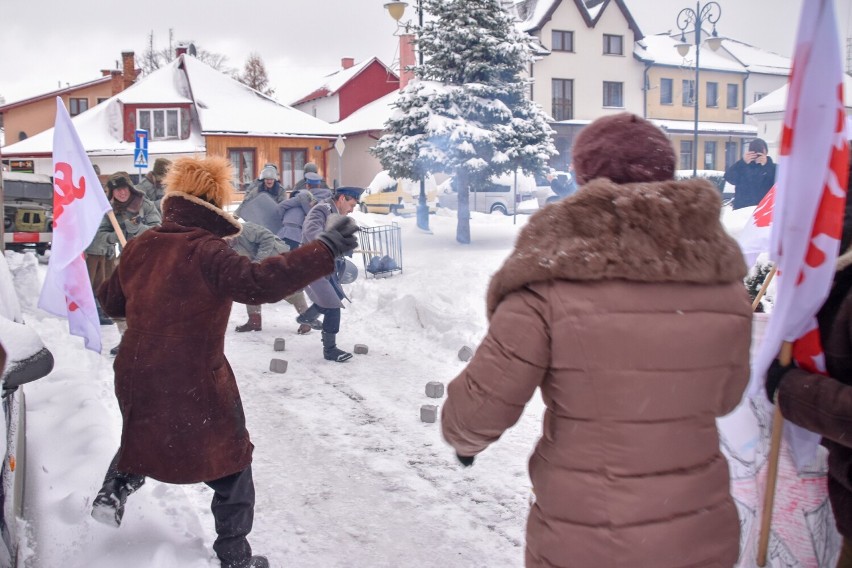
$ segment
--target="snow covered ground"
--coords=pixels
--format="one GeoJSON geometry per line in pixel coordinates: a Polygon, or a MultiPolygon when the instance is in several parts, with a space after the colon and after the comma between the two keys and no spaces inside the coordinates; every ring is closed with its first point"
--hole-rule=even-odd
{"type": "MultiPolygon", "coordinates": [[[[427,381],[449,382],[465,365],[456,355],[462,345],[476,346],[486,330],[485,291],[489,278],[510,251],[526,217],[473,214],[471,246],[455,243],[456,219],[444,211],[430,217],[431,235],[418,231],[414,219],[354,213],[362,226],[400,222],[403,247],[403,272],[380,280],[363,275],[347,288],[353,302],[344,312],[339,344],[350,350],[356,342],[369,345],[369,352],[341,365],[322,360],[319,333],[296,336],[295,312],[287,302],[263,307],[263,332],[227,334],[226,353],[237,377],[255,449],[253,468],[257,492],[255,527],[250,539],[255,552],[268,555],[273,566],[304,567],[522,567],[524,530],[530,494],[525,463],[537,438],[543,406],[536,396],[518,425],[467,469],[461,468],[440,435],[439,425],[420,422],[420,405],[442,403],[424,395],[427,381]],[[270,373],[268,361],[275,356],[289,362],[286,374],[270,373]],[[276,337],[286,338],[286,351],[276,354],[272,346],[276,337]]],[[[203,485],[177,486],[151,481],[129,499],[122,526],[117,530],[98,524],[89,515],[91,503],[120,438],[120,416],[112,389],[112,357],[84,350],[81,339],[67,335],[67,323],[35,308],[44,267],[21,255],[8,252],[27,323],[37,330],[57,360],[50,376],[26,386],[28,442],[27,487],[22,555],[28,568],[80,567],[95,568],[198,568],[219,566],[211,547],[215,534],[209,503],[213,492],[203,485]]],[[[104,326],[104,354],[119,340],[116,328],[104,326]]],[[[235,303],[229,327],[246,321],[244,306],[235,303]]]]}

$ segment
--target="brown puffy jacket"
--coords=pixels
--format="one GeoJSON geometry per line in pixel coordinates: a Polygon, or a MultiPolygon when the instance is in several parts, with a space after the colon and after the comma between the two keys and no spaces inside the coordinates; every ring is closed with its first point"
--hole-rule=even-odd
{"type": "Polygon", "coordinates": [[[751,310],[743,284],[745,266],[738,247],[719,224],[719,192],[703,181],[620,185],[598,178],[576,194],[537,213],[521,233],[515,250],[492,280],[488,293],[489,331],[468,367],[450,384],[441,420],[444,436],[460,455],[477,455],[519,419],[525,405],[539,386],[546,406],[541,437],[530,460],[530,474],[536,498],[527,525],[526,566],[593,568],[731,567],[739,556],[739,520],[729,492],[728,464],[720,452],[715,418],[731,412],[739,402],[749,377],[751,310]]]}

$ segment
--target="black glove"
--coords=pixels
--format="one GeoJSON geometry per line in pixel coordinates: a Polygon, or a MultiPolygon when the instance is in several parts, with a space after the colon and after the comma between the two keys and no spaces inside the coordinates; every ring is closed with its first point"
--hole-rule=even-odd
{"type": "Polygon", "coordinates": [[[767,396],[770,402],[775,404],[775,395],[785,374],[796,367],[795,363],[792,362],[786,366],[781,364],[778,358],[774,359],[767,372],[765,383],[765,388],[767,396]]]}
{"type": "Polygon", "coordinates": [[[332,214],[328,219],[326,226],[326,230],[319,235],[317,239],[327,246],[331,252],[335,257],[339,257],[355,249],[358,245],[357,239],[354,235],[359,229],[357,223],[350,217],[337,214],[332,214]]]}
{"type": "Polygon", "coordinates": [[[107,243],[111,245],[118,243],[118,237],[116,233],[112,232],[107,235],[106,238],[107,243]]]}
{"type": "Polygon", "coordinates": [[[456,452],[456,457],[463,467],[469,467],[473,465],[476,456],[463,456],[457,453],[456,452]]]}

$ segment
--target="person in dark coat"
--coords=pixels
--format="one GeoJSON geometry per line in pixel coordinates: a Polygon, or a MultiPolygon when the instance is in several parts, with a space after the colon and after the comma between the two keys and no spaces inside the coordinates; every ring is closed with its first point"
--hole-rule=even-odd
{"type": "Polygon", "coordinates": [[[838,532],[843,536],[843,544],[837,568],[852,568],[852,338],[849,333],[852,328],[852,200],[847,199],[840,249],[842,254],[837,258],[835,275],[829,295],[817,315],[820,337],[825,355],[825,363],[829,376],[811,373],[792,364],[785,367],[776,359],[767,371],[766,390],[769,400],[778,405],[784,418],[823,437],[822,443],[828,450],[828,493],[838,532]]]}
{"type": "Polygon", "coordinates": [[[126,317],[127,329],[114,365],[115,390],[123,420],[121,443],[93,505],[92,517],[113,526],[119,526],[127,497],[149,476],[166,483],[205,483],[215,491],[211,507],[218,535],[213,547],[224,568],[267,567],[268,563],[263,556],[253,556],[247,538],[254,520],[254,489],[251,466],[253,445],[247,431],[236,378],[224,354],[224,337],[233,301],[257,304],[278,301],[334,270],[335,258],[357,247],[355,221],[345,218],[332,219],[315,241],[289,253],[274,255],[256,264],[233,250],[223,238],[239,234],[240,224],[222,208],[231,192],[232,169],[228,161],[220,157],[182,158],[174,162],[165,180],[167,191],[162,203],[165,223],[129,242],[115,272],[97,293],[104,310],[112,317],[126,317]]]}
{"type": "Polygon", "coordinates": [[[297,191],[307,188],[308,186],[319,187],[326,189],[330,188],[319,174],[317,165],[313,162],[307,162],[304,167],[304,177],[296,183],[292,189],[291,195],[297,191]]]}
{"type": "Polygon", "coordinates": [[[750,142],[744,157],[736,162],[727,169],[724,176],[725,181],[735,186],[735,194],[733,204],[733,210],[758,205],[774,184],[776,171],[776,167],[771,158],[767,154],[768,150],[766,142],[759,137],[750,142]]]}
{"type": "MultiPolygon", "coordinates": [[[[336,347],[336,336],[340,328],[342,301],[345,297],[336,272],[311,283],[307,289],[308,296],[313,303],[308,310],[296,320],[300,322],[314,319],[323,314],[322,331],[323,356],[328,361],[343,362],[352,358],[352,354],[336,347]]],[[[336,189],[332,198],[321,202],[312,208],[306,217],[303,227],[302,247],[311,242],[320,234],[330,218],[335,215],[347,215],[355,209],[363,189],[355,187],[341,187],[336,189]]]]}

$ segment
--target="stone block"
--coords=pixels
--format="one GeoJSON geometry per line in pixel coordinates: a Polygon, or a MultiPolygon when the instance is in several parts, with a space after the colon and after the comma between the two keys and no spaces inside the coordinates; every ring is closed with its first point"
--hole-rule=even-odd
{"type": "Polygon", "coordinates": [[[368,346],[364,344],[355,344],[354,346],[354,350],[353,350],[355,354],[367,354],[368,352],[368,346]]]}
{"type": "Polygon", "coordinates": [[[444,384],[440,382],[436,381],[431,381],[426,384],[425,391],[427,396],[431,398],[441,398],[444,394],[444,384]]]}
{"type": "Polygon", "coordinates": [[[270,371],[277,373],[286,373],[288,362],[285,360],[272,358],[270,362],[270,371]]]}
{"type": "Polygon", "coordinates": [[[473,354],[473,349],[468,346],[464,346],[459,350],[458,355],[459,359],[464,362],[468,362],[472,358],[473,354]]]}
{"type": "Polygon", "coordinates": [[[420,409],[420,418],[422,422],[431,423],[436,423],[438,406],[434,405],[422,405],[420,409]]]}
{"type": "Polygon", "coordinates": [[[274,351],[284,351],[285,349],[285,339],[283,338],[276,338],[274,341],[274,351]]]}

